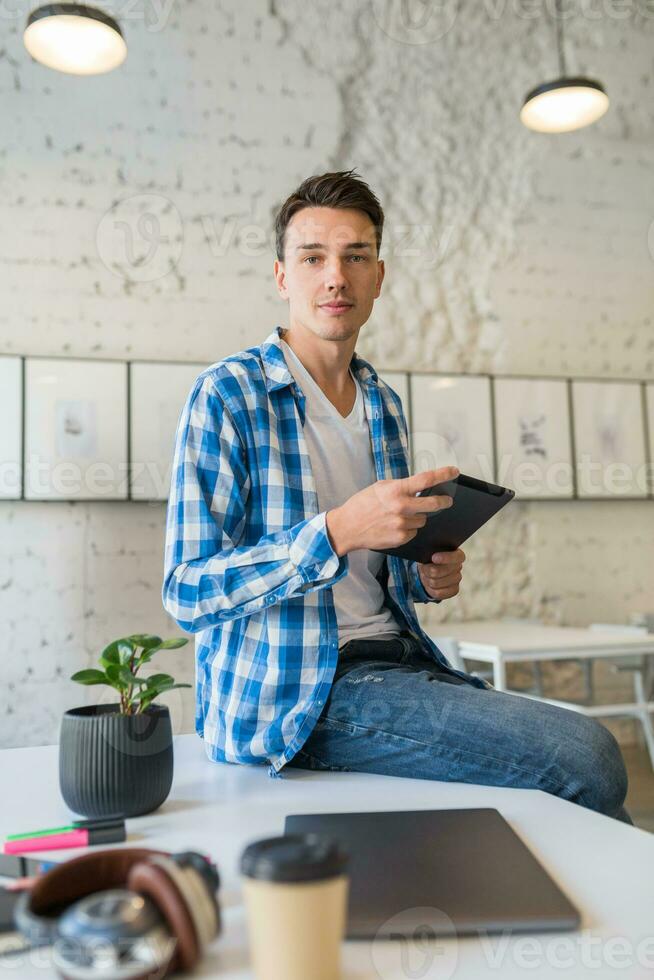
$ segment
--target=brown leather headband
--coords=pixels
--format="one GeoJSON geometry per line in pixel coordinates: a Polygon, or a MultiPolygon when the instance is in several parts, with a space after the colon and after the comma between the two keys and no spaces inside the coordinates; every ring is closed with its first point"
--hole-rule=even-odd
{"type": "Polygon", "coordinates": [[[166,855],[170,852],[141,848],[128,848],[126,849],[107,849],[83,855],[69,860],[45,873],[36,880],[30,891],[30,910],[37,915],[45,915],[95,892],[116,887],[125,887],[129,872],[136,863],[146,860],[150,855],[161,854],[166,855]]]}

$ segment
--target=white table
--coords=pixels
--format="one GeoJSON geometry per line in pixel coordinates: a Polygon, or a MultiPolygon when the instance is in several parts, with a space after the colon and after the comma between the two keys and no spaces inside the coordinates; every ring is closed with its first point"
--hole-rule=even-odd
{"type": "MultiPolygon", "coordinates": [[[[212,856],[221,870],[224,931],[196,975],[231,980],[252,979],[248,963],[246,924],[241,900],[238,863],[243,847],[252,840],[282,832],[286,814],[301,812],[496,807],[582,913],[582,928],[577,932],[522,934],[512,939],[503,936],[451,938],[433,943],[429,968],[425,967],[425,948],[407,949],[397,942],[345,942],[343,952],[343,980],[405,980],[409,977],[467,980],[501,976],[501,980],[524,980],[525,976],[541,978],[615,978],[618,963],[631,964],[619,974],[633,980],[646,980],[654,968],[654,835],[537,790],[512,789],[348,773],[315,772],[285,768],[282,779],[270,779],[265,767],[243,767],[211,763],[205,756],[203,742],[193,734],[175,739],[175,779],[170,797],[157,813],[127,821],[128,845],[176,850],[197,849],[212,856]]],[[[0,814],[0,836],[32,826],[55,826],[70,817],[58,791],[57,746],[0,751],[0,777],[5,795],[0,814]]],[[[8,963],[0,957],[0,976],[34,980],[52,977],[44,951],[34,951],[8,963]]],[[[62,852],[41,852],[40,857],[62,858],[62,852]]],[[[70,850],[67,858],[84,852],[70,850]]]]}
{"type": "MultiPolygon", "coordinates": [[[[491,664],[493,669],[493,685],[497,690],[506,691],[506,665],[510,663],[525,663],[536,664],[544,660],[578,659],[583,661],[600,658],[618,659],[643,654],[654,654],[654,634],[639,635],[627,630],[623,632],[616,628],[596,629],[544,625],[527,621],[495,620],[478,620],[443,624],[442,637],[433,635],[438,646],[439,640],[454,644],[454,651],[459,658],[475,660],[491,664]]],[[[646,699],[646,692],[642,684],[636,684],[635,701],[612,704],[587,705],[574,702],[547,698],[517,691],[510,692],[523,697],[532,697],[591,716],[602,717],[629,715],[636,717],[642,724],[653,768],[654,764],[654,731],[650,714],[654,709],[654,702],[646,699]]],[[[442,651],[448,655],[447,647],[442,651]]]]}

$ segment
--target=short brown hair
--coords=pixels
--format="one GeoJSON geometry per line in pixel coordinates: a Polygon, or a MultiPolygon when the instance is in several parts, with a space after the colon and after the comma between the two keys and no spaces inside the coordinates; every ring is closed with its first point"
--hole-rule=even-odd
{"type": "Polygon", "coordinates": [[[277,259],[284,262],[286,229],[295,213],[306,207],[324,207],[360,210],[367,214],[375,228],[378,256],[380,251],[384,219],[384,215],[380,202],[368,186],[353,169],[348,171],[331,172],[306,178],[282,205],[275,219],[275,235],[277,259]]]}

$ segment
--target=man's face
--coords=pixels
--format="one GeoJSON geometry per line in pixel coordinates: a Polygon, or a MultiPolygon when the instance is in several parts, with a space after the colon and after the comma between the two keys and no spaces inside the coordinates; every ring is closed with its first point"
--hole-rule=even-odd
{"type": "Polygon", "coordinates": [[[280,296],[288,299],[290,325],[299,324],[324,340],[345,340],[357,335],[361,327],[369,318],[375,299],[379,296],[384,274],[384,263],[377,258],[375,229],[368,216],[363,211],[322,207],[307,207],[295,213],[286,230],[284,262],[275,261],[274,272],[280,296]]]}

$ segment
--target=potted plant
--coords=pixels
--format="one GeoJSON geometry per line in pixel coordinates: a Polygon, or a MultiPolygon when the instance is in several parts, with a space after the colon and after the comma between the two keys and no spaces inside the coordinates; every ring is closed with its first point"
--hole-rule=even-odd
{"type": "Polygon", "coordinates": [[[72,811],[87,817],[118,815],[125,817],[141,815],[157,809],[168,796],[173,779],[173,747],[170,715],[167,706],[152,703],[164,692],[192,685],[177,684],[172,676],[160,672],[144,676],[139,673],[159,650],[180,648],[189,642],[186,638],[162,639],[156,635],[136,634],[112,641],[102,652],[99,659],[101,669],[87,669],[76,672],[70,679],[85,685],[106,685],[118,692],[118,703],[91,705],[72,709],[64,713],[60,732],[59,777],[62,796],[72,811]]]}

